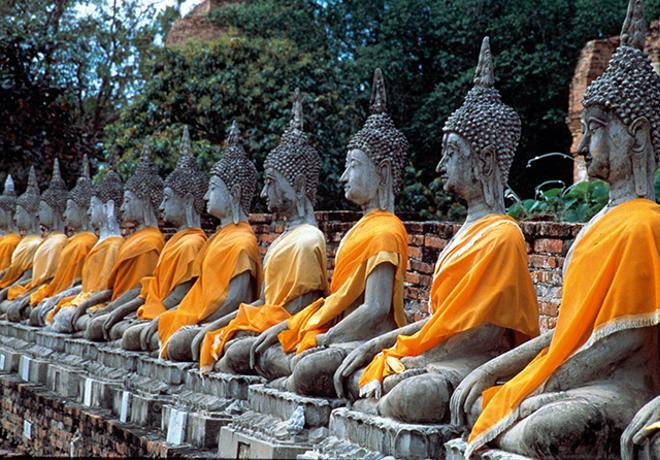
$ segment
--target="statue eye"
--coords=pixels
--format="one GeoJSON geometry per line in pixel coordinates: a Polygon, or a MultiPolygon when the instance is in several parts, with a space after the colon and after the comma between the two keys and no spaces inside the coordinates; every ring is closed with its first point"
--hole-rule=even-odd
{"type": "Polygon", "coordinates": [[[604,126],[600,123],[595,121],[590,121],[588,125],[588,129],[590,132],[594,132],[599,129],[603,127],[604,126]]]}

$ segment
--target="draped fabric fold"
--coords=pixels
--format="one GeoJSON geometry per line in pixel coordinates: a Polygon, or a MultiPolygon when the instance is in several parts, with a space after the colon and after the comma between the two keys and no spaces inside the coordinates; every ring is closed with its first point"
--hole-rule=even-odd
{"type": "Polygon", "coordinates": [[[117,258],[108,278],[108,285],[113,289],[112,300],[114,300],[125,292],[138,286],[143,277],[152,275],[157,264],[159,257],[164,245],[164,238],[160,230],[156,227],[144,227],[126,238],[121,246],[117,258]]]}
{"type": "Polygon", "coordinates": [[[483,395],[483,410],[469,435],[467,456],[494,439],[517,421],[519,404],[526,398],[538,392],[558,368],[576,353],[586,349],[612,333],[628,329],[660,325],[660,205],[645,199],[635,199],[619,205],[596,217],[591,226],[577,237],[565,274],[560,312],[550,345],[544,349],[519,373],[504,385],[487,389],[483,395]]]}
{"type": "Polygon", "coordinates": [[[115,263],[124,239],[120,236],[111,236],[97,242],[92,248],[86,258],[82,268],[82,287],[81,291],[78,295],[66,297],[60,300],[53,310],[48,313],[46,320],[49,324],[52,324],[54,315],[62,308],[75,307],[80,305],[92,296],[94,292],[105,290],[110,288],[108,281],[111,270],[115,263]]]}
{"type": "Polygon", "coordinates": [[[43,300],[71,287],[77,282],[81,280],[83,265],[88,254],[97,241],[96,235],[91,232],[80,232],[70,237],[61,253],[60,262],[54,277],[49,283],[41,286],[30,295],[30,304],[34,306],[43,300]]]}
{"type": "Polygon", "coordinates": [[[285,352],[297,351],[297,353],[316,346],[316,336],[327,331],[333,324],[364,292],[368,276],[381,263],[391,263],[396,269],[393,289],[392,306],[393,318],[400,327],[407,323],[403,307],[403,285],[408,259],[408,235],[402,222],[392,213],[380,210],[374,210],[362,217],[345,235],[338,248],[329,294],[326,298],[317,300],[288,320],[288,329],[279,334],[278,338],[285,352]]]}
{"type": "Polygon", "coordinates": [[[286,308],[287,304],[298,297],[314,291],[325,292],[327,288],[327,262],[325,237],[317,227],[303,223],[273,242],[264,262],[264,304],[259,307],[241,303],[236,317],[226,327],[207,333],[202,344],[200,356],[200,369],[207,370],[221,357],[226,343],[239,331],[251,331],[259,333],[291,317],[286,308]]]}
{"type": "Polygon", "coordinates": [[[12,232],[4,235],[0,237],[0,271],[4,270],[10,266],[12,258],[12,254],[18,245],[21,239],[21,237],[18,233],[12,232]]]}
{"type": "Polygon", "coordinates": [[[179,284],[186,282],[199,275],[195,271],[195,258],[208,238],[201,228],[186,228],[173,235],[166,243],[161,253],[153,276],[147,276],[141,279],[142,287],[140,297],[144,298],[145,302],[137,311],[138,318],[144,320],[154,319],[167,310],[162,302],[179,284]]]}
{"type": "Polygon", "coordinates": [[[31,290],[40,286],[46,282],[55,275],[60,259],[63,250],[68,240],[65,234],[60,232],[53,232],[44,239],[35,252],[32,264],[32,276],[31,281],[23,285],[12,286],[9,290],[7,296],[7,300],[13,300],[27,293],[31,290]]]}
{"type": "Polygon", "coordinates": [[[166,311],[159,316],[158,327],[158,332],[161,345],[161,356],[166,357],[167,344],[172,335],[181,328],[188,325],[194,325],[203,321],[217,309],[224,301],[228,293],[231,280],[242,273],[249,272],[255,281],[255,289],[254,298],[259,293],[262,274],[261,262],[256,237],[250,225],[244,221],[237,224],[229,224],[217,231],[206,243],[198,255],[195,262],[195,272],[199,274],[197,279],[182,301],[176,309],[166,311]]]}
{"type": "Polygon", "coordinates": [[[489,215],[475,222],[464,232],[456,236],[441,254],[436,265],[429,300],[432,315],[418,332],[409,336],[398,335],[395,345],[379,353],[366,368],[359,381],[361,394],[379,390],[384,377],[405,370],[401,357],[421,355],[453,336],[485,324],[491,324],[514,331],[519,339],[526,340],[539,334],[538,308],[535,290],[528,269],[527,253],[523,235],[514,219],[503,215],[489,215]]]}
{"type": "Polygon", "coordinates": [[[42,237],[38,235],[28,235],[23,237],[12,254],[11,262],[0,282],[0,289],[7,288],[16,282],[24,273],[32,268],[35,253],[43,241],[42,237]]]}

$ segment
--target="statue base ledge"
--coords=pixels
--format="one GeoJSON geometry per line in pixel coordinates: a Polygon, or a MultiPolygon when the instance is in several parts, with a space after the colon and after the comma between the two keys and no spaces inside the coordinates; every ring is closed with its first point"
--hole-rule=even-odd
{"type": "MultiPolygon", "coordinates": [[[[533,460],[532,458],[512,453],[497,449],[482,449],[473,456],[477,460],[533,460]]],[[[446,455],[446,460],[466,460],[464,455],[467,445],[467,444],[462,438],[456,438],[445,443],[446,455]]]]}

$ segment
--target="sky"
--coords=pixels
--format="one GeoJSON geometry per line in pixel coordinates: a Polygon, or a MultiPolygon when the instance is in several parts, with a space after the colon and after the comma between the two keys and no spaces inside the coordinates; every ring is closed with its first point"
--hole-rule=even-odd
{"type": "MultiPolygon", "coordinates": [[[[154,5],[159,12],[166,7],[176,5],[177,1],[175,0],[140,0],[142,4],[147,5],[154,5]]],[[[181,13],[183,17],[195,6],[204,0],[185,0],[181,6],[181,13]]],[[[86,15],[91,13],[94,11],[94,7],[90,5],[79,5],[78,8],[80,15],[86,15]]],[[[122,3],[122,0],[119,0],[119,3],[122,3]]]]}

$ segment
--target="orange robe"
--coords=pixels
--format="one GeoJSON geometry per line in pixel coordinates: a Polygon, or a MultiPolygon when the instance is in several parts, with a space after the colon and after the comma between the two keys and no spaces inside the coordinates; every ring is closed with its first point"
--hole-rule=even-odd
{"type": "Polygon", "coordinates": [[[301,224],[272,243],[264,263],[264,305],[252,306],[248,304],[241,304],[236,317],[226,327],[207,333],[202,344],[200,356],[200,369],[207,370],[221,357],[226,343],[239,331],[251,331],[259,333],[291,317],[285,306],[290,302],[305,294],[316,291],[325,292],[327,288],[327,262],[325,237],[317,227],[307,224],[301,224]]]}
{"type": "Polygon", "coordinates": [[[166,357],[167,342],[174,333],[184,326],[197,324],[203,321],[217,309],[222,304],[228,293],[231,280],[235,277],[245,272],[249,272],[256,281],[255,286],[255,298],[260,289],[262,273],[261,263],[256,236],[248,223],[241,221],[238,225],[230,224],[217,231],[207,242],[198,255],[195,265],[198,278],[177,308],[163,313],[159,316],[158,330],[161,346],[161,356],[166,357]]]}
{"type": "Polygon", "coordinates": [[[43,300],[71,287],[77,282],[81,280],[83,265],[88,254],[97,241],[96,235],[91,232],[80,232],[69,238],[61,254],[61,260],[57,268],[57,272],[51,282],[43,285],[30,295],[30,304],[34,306],[43,300]]]}
{"type": "Polygon", "coordinates": [[[645,199],[635,199],[616,206],[603,215],[597,217],[591,226],[577,238],[565,274],[560,312],[550,345],[541,351],[523,370],[505,384],[488,389],[483,394],[483,410],[470,433],[466,457],[501,434],[518,420],[517,409],[525,398],[542,392],[545,383],[557,369],[575,354],[591,347],[595,343],[615,332],[633,328],[652,327],[660,324],[660,205],[645,199]]]}
{"type": "Polygon", "coordinates": [[[405,368],[400,359],[407,356],[419,356],[455,335],[488,323],[514,331],[522,341],[538,335],[538,308],[535,290],[528,269],[528,261],[524,237],[514,219],[503,215],[488,215],[475,222],[466,230],[456,236],[439,257],[435,270],[430,295],[431,317],[417,333],[409,336],[399,335],[393,347],[384,350],[375,357],[362,374],[359,384],[361,394],[367,394],[375,390],[379,395],[383,378],[389,375],[402,372],[405,368]]]}
{"type": "Polygon", "coordinates": [[[28,235],[23,237],[12,254],[11,263],[0,282],[0,289],[7,288],[13,284],[27,271],[31,269],[33,265],[34,255],[40,245],[43,241],[42,237],[38,235],[28,235]]]}
{"type": "Polygon", "coordinates": [[[325,332],[340,320],[344,313],[364,292],[368,276],[380,263],[389,263],[396,267],[392,301],[393,316],[397,325],[402,326],[407,322],[403,307],[403,286],[408,259],[408,235],[402,222],[392,213],[375,209],[362,217],[343,238],[338,249],[331,284],[329,296],[318,300],[293,316],[288,322],[288,329],[279,334],[278,338],[285,352],[297,351],[297,353],[316,346],[316,336],[325,332]]]}
{"type": "Polygon", "coordinates": [[[58,232],[53,232],[45,238],[36,251],[34,255],[32,270],[32,277],[31,281],[24,285],[17,285],[10,288],[7,295],[7,300],[13,300],[42,285],[55,275],[60,259],[60,257],[68,239],[64,233],[58,232]]]}
{"type": "Polygon", "coordinates": [[[156,267],[162,249],[164,245],[164,238],[160,230],[156,227],[144,227],[126,238],[121,246],[115,264],[112,268],[108,280],[108,286],[114,290],[110,300],[114,300],[125,292],[138,286],[143,277],[152,275],[156,267]]]}
{"type": "Polygon", "coordinates": [[[145,276],[141,281],[142,289],[139,297],[145,298],[145,303],[137,311],[138,318],[144,320],[154,319],[167,310],[162,302],[179,284],[187,282],[197,276],[194,269],[194,260],[208,238],[201,228],[188,228],[178,232],[167,241],[161,253],[153,276],[145,276]]]}
{"type": "Polygon", "coordinates": [[[0,271],[8,268],[11,263],[12,255],[14,251],[18,245],[21,239],[20,234],[12,232],[0,237],[0,271]]]}
{"type": "Polygon", "coordinates": [[[93,293],[111,288],[109,287],[108,281],[111,270],[115,263],[121,246],[124,240],[121,236],[111,236],[97,242],[87,256],[82,269],[82,290],[78,295],[65,297],[59,301],[57,306],[47,314],[47,323],[52,323],[54,315],[62,308],[78,306],[90,298],[93,293]]]}

